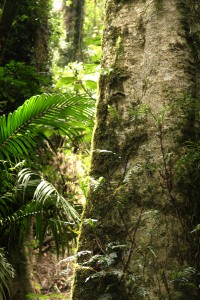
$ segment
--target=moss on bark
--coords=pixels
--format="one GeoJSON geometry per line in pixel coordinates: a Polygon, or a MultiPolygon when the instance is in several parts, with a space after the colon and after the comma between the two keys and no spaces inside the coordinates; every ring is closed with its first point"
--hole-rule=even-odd
{"type": "MultiPolygon", "coordinates": [[[[186,5],[188,1],[159,1],[154,0],[140,1],[120,1],[108,0],[107,5],[106,25],[104,35],[104,56],[101,64],[109,72],[101,78],[99,101],[97,107],[96,129],[94,134],[91,173],[92,179],[97,181],[97,185],[91,184],[84,218],[93,218],[97,220],[94,226],[83,225],[79,243],[79,250],[91,250],[93,255],[100,255],[94,267],[97,276],[91,278],[86,287],[84,271],[76,272],[72,300],[86,300],[94,288],[93,300],[104,299],[102,295],[115,299],[117,292],[119,299],[188,299],[198,299],[200,294],[197,282],[199,281],[198,242],[190,232],[199,221],[198,190],[190,196],[191,185],[187,185],[188,175],[178,167],[180,157],[184,155],[184,142],[189,139],[196,140],[196,113],[188,119],[181,103],[192,96],[199,97],[199,72],[195,63],[197,50],[194,46],[194,39],[189,39],[189,33],[183,23],[191,24],[190,16],[186,15],[182,4],[186,5]],[[109,265],[110,250],[108,250],[110,244],[116,244],[123,249],[120,258],[109,265]],[[107,264],[98,268],[102,255],[107,264]],[[112,282],[107,282],[105,278],[112,278],[112,282]],[[119,286],[115,293],[112,288],[119,286]],[[111,276],[115,270],[115,280],[111,276]]],[[[199,20],[195,20],[194,28],[198,27],[199,20]]],[[[111,253],[116,254],[114,246],[111,253]]],[[[189,106],[193,104],[189,99],[189,106]]]]}

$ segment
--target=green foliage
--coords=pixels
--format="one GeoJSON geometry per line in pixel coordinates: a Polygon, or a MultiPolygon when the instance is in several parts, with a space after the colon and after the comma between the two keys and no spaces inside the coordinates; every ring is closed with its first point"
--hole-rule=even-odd
{"type": "Polygon", "coordinates": [[[44,95],[33,97],[27,101],[15,111],[7,116],[3,115],[0,119],[0,158],[2,159],[7,158],[9,161],[12,158],[18,159],[25,156],[29,155],[31,151],[35,149],[39,140],[44,138],[48,140],[49,131],[57,130],[67,135],[71,138],[76,135],[78,135],[80,131],[84,129],[83,123],[87,122],[92,113],[92,107],[84,100],[77,97],[73,97],[69,95],[44,95]]]}
{"type": "Polygon", "coordinates": [[[14,271],[12,267],[8,262],[5,256],[4,249],[0,248],[0,284],[0,299],[1,297],[6,300],[7,298],[7,293],[9,293],[10,281],[13,276],[14,278],[14,271]]]}
{"type": "Polygon", "coordinates": [[[123,270],[118,269],[118,263],[122,262],[122,257],[125,252],[128,248],[128,246],[124,244],[121,244],[117,242],[107,244],[104,254],[98,254],[91,256],[91,253],[88,251],[83,251],[77,254],[79,266],[81,268],[90,270],[91,274],[86,278],[85,283],[86,285],[91,281],[95,282],[99,286],[98,290],[101,291],[98,299],[117,299],[116,297],[121,287],[121,280],[125,274],[123,270]],[[84,255],[85,261],[81,262],[83,258],[84,255]]]}
{"type": "MultiPolygon", "coordinates": [[[[90,276],[87,280],[98,277],[101,277],[103,273],[100,273],[100,271],[104,271],[106,275],[106,270],[111,271],[110,267],[112,267],[116,265],[116,263],[120,261],[123,252],[127,250],[127,245],[123,244],[115,243],[109,243],[106,248],[106,250],[105,254],[97,254],[93,256],[92,256],[86,261],[80,264],[83,266],[86,266],[92,268],[93,270],[97,270],[94,275],[90,276]]],[[[79,257],[83,255],[90,254],[90,252],[88,251],[82,251],[77,253],[77,257],[79,257]]]]}
{"type": "Polygon", "coordinates": [[[150,109],[148,105],[144,104],[138,103],[135,107],[131,109],[130,114],[131,112],[131,122],[132,122],[136,125],[138,125],[145,120],[148,114],[149,112],[150,114],[150,109]]]}
{"type": "Polygon", "coordinates": [[[64,92],[69,91],[72,93],[78,94],[86,98],[87,99],[91,99],[96,100],[97,96],[97,84],[99,77],[99,73],[100,69],[97,65],[92,63],[88,64],[79,63],[75,62],[76,63],[71,63],[62,70],[59,70],[55,77],[55,81],[57,81],[55,88],[56,90],[64,92]]]}
{"type": "MultiPolygon", "coordinates": [[[[55,74],[54,81],[56,82],[55,87],[55,91],[60,93],[64,93],[69,92],[74,96],[82,98],[84,102],[94,107],[95,106],[95,102],[97,98],[97,84],[99,77],[100,69],[98,65],[91,63],[85,64],[81,62],[79,63],[75,62],[69,64],[63,69],[59,68],[55,69],[55,74]]],[[[86,124],[85,125],[85,134],[83,144],[85,149],[90,148],[90,144],[94,123],[91,117],[91,122],[86,124]]]]}
{"type": "MultiPolygon", "coordinates": [[[[22,167],[23,163],[11,168],[13,159],[18,161],[27,156],[36,149],[38,142],[45,138],[49,140],[50,134],[56,130],[68,135],[71,138],[77,136],[84,127],[86,123],[91,116],[93,109],[80,98],[74,97],[67,95],[40,95],[42,96],[33,97],[12,113],[7,116],[3,115],[0,119],[0,154],[2,167],[4,167],[0,175],[4,178],[2,189],[1,188],[2,198],[1,207],[2,215],[6,215],[7,209],[9,209],[8,198],[11,203],[16,197],[16,191],[26,188],[31,184],[33,188],[33,183],[38,186],[33,194],[33,202],[27,206],[23,207],[26,215],[41,211],[40,205],[46,205],[51,208],[56,203],[62,206],[69,222],[73,221],[78,216],[72,209],[69,217],[69,212],[71,208],[65,201],[63,197],[60,197],[58,193],[54,187],[43,179],[38,182],[38,178],[30,180],[32,176],[36,177],[38,176],[27,169],[23,169],[19,174],[18,184],[13,193],[10,191],[13,186],[14,177],[16,176],[16,171],[17,167],[22,167]],[[4,162],[5,157],[10,163],[4,162]]],[[[23,214],[21,210],[12,217],[1,222],[2,225],[10,223],[16,220],[23,219],[23,214]]],[[[52,228],[56,225],[53,218],[51,224],[52,228]]],[[[41,230],[37,230],[38,234],[41,230]]]]}
{"type": "Polygon", "coordinates": [[[49,77],[39,74],[34,66],[31,66],[21,62],[12,61],[4,66],[0,67],[0,84],[1,88],[0,93],[0,109],[4,111],[4,110],[8,111],[12,110],[24,102],[24,100],[29,98],[35,94],[40,94],[42,86],[49,84],[49,77]]]}
{"type": "Polygon", "coordinates": [[[190,164],[191,165],[195,166],[197,172],[199,172],[200,170],[200,146],[198,142],[187,142],[185,144],[185,148],[186,152],[185,154],[181,159],[180,163],[185,166],[190,164]]]}
{"type": "MultiPolygon", "coordinates": [[[[51,1],[47,0],[40,0],[36,1],[28,0],[22,0],[24,1],[19,1],[18,6],[17,14],[13,23],[12,29],[10,33],[9,38],[6,45],[3,62],[4,64],[8,63],[12,60],[23,62],[27,64],[34,64],[36,42],[37,38],[38,30],[42,29],[48,36],[50,34],[47,22],[49,16],[49,12],[51,7],[51,1]]],[[[45,62],[47,65],[48,59],[47,57],[45,62]]]]}
{"type": "Polygon", "coordinates": [[[190,267],[185,267],[187,268],[183,268],[177,271],[172,273],[171,276],[171,281],[176,284],[179,285],[183,286],[184,285],[190,282],[192,277],[193,276],[197,273],[196,272],[194,268],[190,267]]]}
{"type": "Polygon", "coordinates": [[[179,109],[181,114],[180,115],[177,126],[181,129],[184,137],[184,150],[183,154],[179,160],[176,165],[178,172],[186,173],[192,178],[193,184],[199,182],[200,171],[200,156],[199,133],[199,118],[200,106],[199,101],[195,98],[189,95],[182,95],[175,104],[173,108],[175,112],[179,109]]]}
{"type": "MultiPolygon", "coordinates": [[[[13,187],[13,196],[11,191],[8,198],[12,198],[12,206],[8,206],[8,202],[2,201],[0,207],[0,228],[1,236],[8,235],[11,231],[13,235],[15,231],[19,234],[20,241],[24,241],[34,217],[34,230],[36,238],[39,243],[39,249],[42,250],[42,245],[46,235],[51,233],[54,239],[58,255],[61,246],[64,253],[64,246],[69,246],[68,241],[76,236],[73,228],[79,221],[79,216],[77,212],[69,202],[65,198],[60,195],[53,185],[42,178],[37,174],[26,168],[24,168],[18,173],[18,177],[16,183],[13,187]]],[[[6,199],[4,194],[1,199],[6,199]]]]}
{"type": "Polygon", "coordinates": [[[192,229],[191,233],[195,233],[200,231],[200,224],[197,224],[193,230],[192,229]]]}
{"type": "MultiPolygon", "coordinates": [[[[70,196],[66,193],[67,201],[49,181],[42,174],[44,170],[43,165],[47,160],[43,155],[48,147],[53,145],[57,135],[65,141],[65,146],[69,149],[72,144],[77,146],[84,136],[86,143],[90,142],[93,123],[92,119],[94,108],[94,102],[96,98],[97,82],[99,74],[99,62],[101,54],[100,46],[101,42],[100,30],[97,23],[94,34],[89,33],[85,40],[85,55],[91,63],[85,64],[72,64],[55,74],[56,92],[65,94],[44,95],[33,97],[27,101],[14,112],[0,118],[0,162],[1,166],[0,179],[2,183],[0,193],[1,198],[0,205],[0,230],[2,238],[24,241],[32,223],[33,233],[41,250],[46,234],[53,236],[57,252],[64,250],[64,246],[69,246],[70,240],[75,238],[79,216],[75,208],[69,200],[70,196]],[[36,156],[42,156],[41,164],[36,156]],[[39,173],[35,172],[38,166],[39,173]]],[[[10,62],[0,69],[0,83],[2,87],[0,95],[2,113],[6,113],[14,110],[28,98],[35,94],[40,94],[44,86],[49,83],[48,78],[41,76],[33,66],[36,64],[34,48],[37,41],[37,33],[41,29],[49,34],[49,29],[58,35],[60,28],[60,24],[58,20],[48,28],[46,22],[49,9],[47,7],[48,1],[34,1],[26,0],[18,6],[18,13],[5,52],[4,63],[10,62]],[[10,61],[15,58],[18,62],[10,61]]],[[[97,1],[98,10],[95,6],[87,6],[91,11],[91,15],[95,22],[99,19],[101,3],[97,1]]],[[[29,299],[63,298],[63,295],[53,294],[47,296],[40,295],[29,295],[29,299]]],[[[50,42],[55,45],[59,40],[54,33],[50,42]]],[[[93,30],[93,25],[88,18],[85,23],[93,30]]],[[[94,224],[95,220],[89,219],[88,223],[94,224]]],[[[89,4],[95,4],[92,0],[89,4]]]]}
{"type": "Polygon", "coordinates": [[[66,246],[69,247],[70,241],[76,237],[77,233],[76,231],[79,220],[79,215],[73,205],[62,196],[53,185],[38,174],[26,167],[29,161],[34,161],[35,151],[43,147],[43,139],[50,143],[51,135],[57,133],[67,135],[69,139],[78,139],[84,135],[84,129],[86,125],[91,123],[91,117],[93,113],[93,104],[82,97],[67,95],[54,94],[54,95],[43,94],[43,95],[33,97],[27,101],[15,111],[7,116],[4,115],[0,117],[0,162],[1,166],[0,177],[1,181],[0,200],[0,224],[1,240],[13,239],[16,243],[25,241],[31,225],[33,225],[33,233],[38,242],[40,252],[44,240],[47,235],[52,235],[58,255],[61,249],[63,254],[66,246]]]}
{"type": "MultiPolygon", "coordinates": [[[[57,72],[55,82],[59,78],[55,91],[65,95],[44,95],[33,97],[20,106],[25,100],[35,94],[39,94],[49,82],[47,78],[38,73],[34,65],[37,65],[35,47],[40,29],[48,35],[50,31],[60,30],[60,23],[52,24],[48,27],[46,22],[49,11],[50,1],[39,0],[35,1],[26,0],[18,6],[18,14],[14,22],[12,31],[9,38],[3,61],[5,65],[0,68],[0,83],[2,88],[0,92],[0,110],[4,113],[13,112],[6,116],[2,115],[0,119],[0,179],[2,183],[0,193],[0,225],[1,239],[19,241],[24,242],[31,226],[33,226],[33,233],[35,240],[35,247],[42,249],[42,243],[47,235],[53,237],[57,252],[64,251],[64,246],[68,247],[72,239],[76,237],[77,225],[79,221],[79,215],[69,196],[66,192],[67,201],[57,190],[42,174],[44,170],[44,164],[49,160],[44,156],[48,147],[52,147],[57,136],[65,141],[65,146],[69,149],[72,144],[76,146],[86,136],[85,142],[90,142],[93,123],[92,119],[96,97],[97,82],[99,69],[98,65],[101,53],[100,48],[101,39],[97,30],[94,36],[88,34],[88,46],[86,52],[87,57],[91,58],[92,64],[70,65],[64,69],[64,74],[60,75],[63,70],[57,72]],[[36,156],[42,156],[41,163],[36,156]],[[38,167],[39,173],[35,172],[38,167]]],[[[29,299],[61,299],[64,295],[52,294],[47,296],[40,295],[29,295],[29,299]]],[[[54,34],[50,42],[55,45],[59,38],[54,34]]],[[[40,47],[46,46],[45,42],[40,47]]],[[[92,224],[93,220],[88,222],[92,224]]]]}
{"type": "Polygon", "coordinates": [[[101,41],[103,25],[104,17],[103,12],[104,14],[104,1],[100,0],[95,1],[91,0],[87,0],[86,3],[85,13],[84,26],[84,47],[85,61],[89,62],[93,62],[97,64],[101,63],[100,62],[101,52],[101,41]]]}
{"type": "MultiPolygon", "coordinates": [[[[27,299],[32,300],[39,300],[37,299],[45,300],[49,300],[50,298],[53,299],[63,299],[63,294],[50,294],[46,295],[40,294],[28,294],[27,297],[27,299]]],[[[66,297],[65,299],[67,300],[66,297]]]]}

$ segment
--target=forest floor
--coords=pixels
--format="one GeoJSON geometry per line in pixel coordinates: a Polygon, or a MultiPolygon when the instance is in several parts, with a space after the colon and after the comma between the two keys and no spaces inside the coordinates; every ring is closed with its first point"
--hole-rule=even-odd
{"type": "Polygon", "coordinates": [[[40,256],[35,259],[35,263],[33,277],[33,284],[35,292],[35,295],[29,299],[38,300],[43,299],[48,300],[52,300],[63,299],[68,300],[70,296],[70,292],[74,266],[74,260],[68,259],[66,254],[64,259],[58,259],[56,255],[50,252],[45,252],[40,256]]]}
{"type": "MultiPolygon", "coordinates": [[[[75,263],[73,255],[75,252],[76,242],[71,240],[70,244],[69,251],[66,250],[64,257],[57,257],[55,249],[55,244],[50,236],[43,245],[42,249],[42,253],[40,256],[38,249],[34,250],[33,267],[33,279],[34,295],[30,295],[30,300],[55,300],[60,299],[69,300],[70,298],[71,285],[73,277],[74,263],[75,263]]],[[[78,184],[80,176],[86,176],[82,164],[80,157],[76,154],[72,154],[68,157],[62,152],[58,152],[52,163],[55,170],[60,170],[59,174],[62,174],[62,178],[67,184],[67,195],[74,199],[74,202],[84,205],[85,198],[81,189],[78,184]]],[[[62,185],[61,181],[60,185],[62,185]]]]}

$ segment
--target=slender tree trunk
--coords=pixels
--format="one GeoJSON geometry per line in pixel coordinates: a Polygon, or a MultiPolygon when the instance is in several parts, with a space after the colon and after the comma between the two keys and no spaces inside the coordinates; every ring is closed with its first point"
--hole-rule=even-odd
{"type": "Polygon", "coordinates": [[[68,6],[67,7],[65,3],[63,7],[64,20],[64,24],[66,32],[66,38],[67,48],[65,54],[65,62],[67,63],[77,61],[82,61],[83,59],[82,47],[83,31],[84,9],[85,4],[85,0],[72,0],[70,5],[68,6]]]}
{"type": "Polygon", "coordinates": [[[30,251],[27,247],[22,245],[20,246],[13,245],[13,249],[9,251],[11,257],[11,261],[16,273],[11,285],[11,288],[9,300],[26,300],[28,294],[34,293],[34,290],[32,284],[32,268],[31,259],[32,259],[30,251]]]}
{"type": "Polygon", "coordinates": [[[195,180],[190,178],[185,168],[181,169],[180,159],[184,154],[184,141],[196,139],[195,107],[195,101],[199,101],[199,63],[198,52],[200,48],[199,29],[199,1],[159,0],[148,0],[126,1],[107,0],[106,19],[103,42],[102,74],[100,81],[100,95],[97,107],[96,126],[93,143],[90,189],[84,217],[98,220],[94,224],[83,222],[78,251],[80,252],[78,262],[80,266],[76,270],[72,295],[72,300],[86,300],[115,299],[119,300],[158,299],[199,299],[199,244],[197,236],[191,232],[195,225],[199,223],[199,188],[195,180]]]}

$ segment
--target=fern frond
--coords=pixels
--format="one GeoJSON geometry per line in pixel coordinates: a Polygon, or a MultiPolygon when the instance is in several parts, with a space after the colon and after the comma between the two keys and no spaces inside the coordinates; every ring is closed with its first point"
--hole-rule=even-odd
{"type": "MultiPolygon", "coordinates": [[[[5,213],[0,215],[0,230],[1,234],[4,234],[12,228],[12,232],[18,230],[20,240],[23,241],[29,230],[32,221],[34,220],[35,235],[39,243],[40,251],[47,232],[51,232],[54,240],[58,255],[60,247],[64,252],[64,246],[68,244],[68,240],[75,237],[74,226],[79,223],[80,217],[78,213],[75,209],[57,190],[52,184],[42,178],[36,173],[27,168],[23,168],[19,173],[16,188],[24,192],[23,197],[26,198],[26,191],[30,188],[35,190],[32,196],[32,200],[24,201],[24,204],[18,209],[13,212],[11,209],[7,211],[7,216],[5,213]]],[[[5,202],[5,209],[7,206],[5,202]]]]}
{"type": "Polygon", "coordinates": [[[42,95],[33,97],[26,101],[25,103],[12,113],[7,116],[4,115],[0,117],[0,159],[6,159],[10,160],[11,157],[17,158],[27,156],[30,151],[36,148],[39,138],[47,138],[45,132],[47,129],[58,130],[69,136],[77,135],[82,121],[82,128],[84,127],[83,123],[91,119],[91,116],[93,112],[93,107],[83,98],[68,95],[52,94],[54,95],[43,94],[42,95]]]}
{"type": "Polygon", "coordinates": [[[0,276],[0,299],[7,299],[6,296],[5,291],[9,292],[11,278],[14,277],[14,270],[11,265],[10,265],[6,259],[4,251],[4,249],[0,248],[0,271],[1,269],[0,276]]]}

